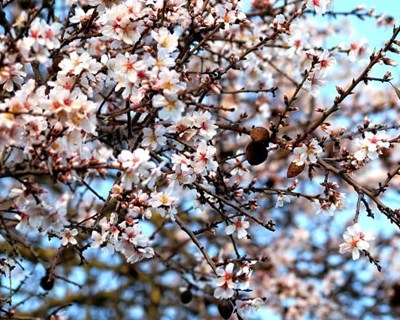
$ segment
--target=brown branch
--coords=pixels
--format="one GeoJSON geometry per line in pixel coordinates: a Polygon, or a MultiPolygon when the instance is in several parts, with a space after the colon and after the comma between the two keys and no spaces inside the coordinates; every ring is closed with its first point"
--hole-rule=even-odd
{"type": "Polygon", "coordinates": [[[177,223],[184,232],[191,238],[193,242],[199,249],[201,251],[207,262],[212,269],[215,274],[216,274],[216,267],[214,262],[208,254],[204,247],[193,232],[187,227],[186,227],[181,219],[177,216],[175,216],[176,221],[177,223]]]}
{"type": "Polygon", "coordinates": [[[234,204],[227,200],[223,197],[216,194],[204,188],[200,185],[196,183],[193,184],[200,190],[201,190],[206,193],[223,202],[227,205],[236,210],[250,219],[254,221],[265,228],[271,231],[275,231],[274,224],[272,220],[270,220],[266,223],[255,217],[251,214],[240,207],[234,204]]]}
{"type": "Polygon", "coordinates": [[[322,166],[326,170],[330,171],[340,177],[345,181],[351,186],[352,186],[357,193],[362,193],[368,196],[377,206],[380,212],[382,212],[391,222],[396,224],[400,229],[400,216],[396,214],[396,212],[388,207],[380,200],[375,196],[374,192],[362,186],[356,181],[343,171],[342,171],[320,159],[318,159],[318,164],[322,166]]]}
{"type": "Polygon", "coordinates": [[[340,109],[340,105],[346,98],[352,94],[354,89],[362,82],[371,70],[374,65],[380,62],[394,42],[396,38],[400,32],[400,28],[394,28],[393,33],[389,41],[385,45],[377,54],[372,54],[368,65],[361,73],[356,79],[353,79],[351,84],[336,97],[333,104],[329,109],[324,111],[321,117],[317,120],[295,141],[294,146],[297,146],[309,136],[313,132],[322,125],[325,120],[334,113],[340,109]]]}

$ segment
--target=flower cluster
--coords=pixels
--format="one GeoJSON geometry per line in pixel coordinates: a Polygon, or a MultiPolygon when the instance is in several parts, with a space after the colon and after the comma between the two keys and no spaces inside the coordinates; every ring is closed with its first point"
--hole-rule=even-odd
{"type": "Polygon", "coordinates": [[[105,9],[102,13],[98,21],[101,26],[101,31],[103,35],[115,40],[117,43],[113,44],[116,47],[118,42],[122,41],[127,44],[132,45],[136,43],[140,39],[140,35],[144,27],[143,23],[140,18],[142,16],[146,13],[142,8],[144,4],[140,1],[129,1],[118,4],[105,9]]]}
{"type": "Polygon", "coordinates": [[[328,183],[324,182],[320,184],[325,187],[324,193],[327,199],[319,202],[319,207],[317,213],[318,214],[322,212],[327,213],[332,216],[336,210],[343,211],[346,198],[345,193],[340,193],[338,184],[334,182],[330,182],[328,183]]]}
{"type": "Polygon", "coordinates": [[[131,152],[127,150],[122,150],[118,157],[118,162],[120,166],[124,171],[121,181],[123,186],[125,190],[129,190],[133,188],[133,186],[144,180],[151,177],[151,173],[156,167],[155,163],[150,161],[150,157],[149,150],[139,148],[131,152]]]}
{"type": "MultiPolygon", "coordinates": [[[[28,36],[24,37],[17,42],[17,46],[21,53],[24,58],[33,61],[37,59],[40,63],[48,62],[50,55],[50,51],[59,48],[61,44],[59,39],[61,32],[62,24],[54,22],[50,25],[43,19],[37,18],[32,21],[30,26],[28,36]]],[[[29,19],[23,13],[20,18],[21,21],[29,19]]]]}
{"type": "Polygon", "coordinates": [[[68,193],[64,195],[54,203],[49,200],[43,190],[34,190],[37,192],[42,194],[40,198],[41,200],[40,204],[36,203],[35,198],[31,195],[29,190],[22,188],[15,188],[11,190],[10,197],[13,198],[17,209],[16,219],[20,222],[16,225],[16,229],[22,232],[33,231],[39,231],[45,234],[48,232],[60,233],[63,238],[65,238],[65,233],[64,226],[68,225],[67,216],[67,206],[69,199],[68,193]]]}
{"type": "Polygon", "coordinates": [[[331,10],[333,5],[333,0],[308,0],[307,3],[307,7],[315,10],[316,13],[320,15],[324,14],[327,11],[331,10]]]}
{"type": "Polygon", "coordinates": [[[154,256],[154,250],[150,247],[149,238],[142,234],[142,229],[137,220],[131,219],[127,219],[118,224],[118,215],[113,211],[108,221],[105,217],[100,220],[99,224],[101,228],[100,232],[94,230],[91,235],[92,241],[90,246],[93,248],[97,248],[101,247],[111,254],[117,251],[125,255],[128,263],[135,263],[145,258],[150,258],[154,256]]]}
{"type": "Polygon", "coordinates": [[[366,132],[363,139],[356,139],[355,145],[357,149],[353,156],[359,161],[363,161],[366,159],[375,160],[377,159],[382,148],[389,148],[390,144],[387,140],[387,136],[385,131],[380,131],[375,134],[371,132],[366,132]]]}
{"type": "Polygon", "coordinates": [[[250,267],[251,263],[246,263],[241,266],[238,271],[234,272],[234,263],[228,263],[225,267],[221,266],[216,269],[217,278],[215,284],[217,287],[214,292],[214,297],[218,299],[226,299],[231,298],[234,294],[234,290],[247,290],[249,287],[251,278],[253,271],[250,267]]]}
{"type": "Polygon", "coordinates": [[[317,53],[313,51],[308,51],[307,56],[313,61],[314,67],[310,72],[304,84],[304,88],[309,91],[311,95],[315,97],[319,95],[321,87],[325,85],[327,81],[323,79],[326,78],[329,69],[330,69],[336,64],[336,60],[333,53],[325,50],[321,53],[317,53]]]}

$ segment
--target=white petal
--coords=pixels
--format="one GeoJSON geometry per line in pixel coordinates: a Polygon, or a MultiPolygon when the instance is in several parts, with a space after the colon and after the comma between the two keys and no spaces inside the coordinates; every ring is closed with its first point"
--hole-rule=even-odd
{"type": "Polygon", "coordinates": [[[355,260],[359,259],[360,257],[360,253],[358,249],[357,248],[353,248],[352,251],[352,259],[355,260]]]}
{"type": "Polygon", "coordinates": [[[246,237],[247,233],[247,232],[244,228],[240,228],[239,230],[238,228],[238,239],[241,239],[246,237]]]}
{"type": "Polygon", "coordinates": [[[233,263],[229,263],[226,267],[225,269],[227,273],[232,273],[234,266],[234,264],[233,263]]]}
{"type": "Polygon", "coordinates": [[[229,235],[233,234],[235,232],[236,228],[237,227],[234,224],[227,226],[225,229],[226,234],[229,235]]]}

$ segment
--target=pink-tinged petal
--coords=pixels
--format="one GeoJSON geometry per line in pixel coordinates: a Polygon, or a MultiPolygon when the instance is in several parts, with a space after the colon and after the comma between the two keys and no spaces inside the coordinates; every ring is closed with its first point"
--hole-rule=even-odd
{"type": "Polygon", "coordinates": [[[220,287],[224,285],[226,282],[225,278],[224,277],[220,277],[218,278],[217,278],[215,282],[216,286],[220,287]]]}
{"type": "Polygon", "coordinates": [[[7,92],[11,92],[12,91],[14,86],[12,81],[10,79],[8,80],[7,80],[3,86],[3,87],[7,92]]]}
{"type": "Polygon", "coordinates": [[[355,158],[359,161],[363,161],[367,155],[365,150],[363,149],[359,149],[361,150],[356,151],[354,155],[355,158]]]}
{"type": "Polygon", "coordinates": [[[223,298],[227,298],[225,299],[232,297],[234,295],[234,291],[232,289],[228,288],[225,290],[225,297],[223,298]]]}
{"type": "Polygon", "coordinates": [[[227,287],[232,289],[236,288],[236,284],[234,283],[232,279],[227,281],[226,280],[226,285],[227,287]]]}
{"type": "Polygon", "coordinates": [[[249,228],[250,224],[249,221],[243,221],[242,225],[244,229],[245,227],[245,229],[249,228]]]}
{"type": "Polygon", "coordinates": [[[218,299],[225,299],[229,298],[233,296],[234,292],[232,289],[228,288],[220,288],[222,287],[215,289],[214,293],[214,297],[218,299]]]}

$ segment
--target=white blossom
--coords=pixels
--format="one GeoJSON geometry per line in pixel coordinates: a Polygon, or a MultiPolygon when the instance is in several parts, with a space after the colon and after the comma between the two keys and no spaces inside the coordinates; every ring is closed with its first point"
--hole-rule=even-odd
{"type": "Polygon", "coordinates": [[[303,144],[299,147],[296,147],[293,151],[293,152],[296,156],[295,162],[297,166],[302,166],[307,160],[311,163],[316,163],[318,154],[322,153],[323,151],[322,147],[318,144],[317,140],[313,139],[312,139],[308,145],[303,144]]]}
{"type": "Polygon", "coordinates": [[[246,220],[245,217],[239,217],[235,219],[234,219],[232,224],[228,225],[225,229],[226,234],[229,235],[234,234],[232,233],[237,232],[238,239],[241,239],[246,237],[247,235],[247,231],[246,229],[250,227],[249,221],[246,220]]]}
{"type": "Polygon", "coordinates": [[[78,231],[77,229],[73,229],[71,230],[67,228],[61,232],[62,241],[62,245],[65,246],[69,243],[73,245],[75,245],[77,244],[77,240],[75,238],[76,235],[78,235],[78,231]]]}
{"type": "Polygon", "coordinates": [[[360,255],[360,251],[369,249],[370,244],[367,242],[374,239],[370,234],[362,231],[360,225],[357,223],[352,226],[348,227],[346,231],[343,235],[344,243],[340,244],[339,248],[341,249],[338,251],[342,254],[349,252],[353,253],[352,254],[352,259],[355,260],[359,259],[360,255]]]}
{"type": "Polygon", "coordinates": [[[322,15],[323,14],[327,11],[331,10],[333,4],[333,0],[308,0],[307,3],[307,7],[311,9],[314,9],[318,15],[322,15]]]}
{"type": "Polygon", "coordinates": [[[157,47],[160,51],[160,49],[164,49],[168,51],[169,52],[176,50],[178,43],[178,35],[176,34],[172,34],[169,30],[165,28],[160,28],[157,33],[154,29],[151,33],[152,37],[157,41],[157,47]]]}
{"type": "Polygon", "coordinates": [[[157,150],[160,146],[164,146],[166,143],[167,139],[164,135],[166,130],[164,126],[160,125],[156,125],[155,128],[144,128],[143,131],[143,139],[141,143],[142,147],[149,147],[153,150],[157,150]]]}
{"type": "Polygon", "coordinates": [[[354,153],[354,157],[359,161],[362,161],[368,158],[372,160],[376,160],[379,156],[379,150],[382,148],[389,148],[391,144],[387,141],[386,131],[380,131],[375,134],[371,132],[366,132],[364,135],[366,136],[362,139],[357,139],[355,143],[357,147],[357,151],[354,153]]]}
{"type": "Polygon", "coordinates": [[[215,283],[217,287],[214,292],[214,297],[218,299],[226,299],[232,297],[234,293],[234,289],[236,288],[235,284],[233,280],[233,272],[234,264],[230,263],[225,266],[225,268],[222,266],[217,268],[216,271],[218,277],[215,282],[215,283]]]}

